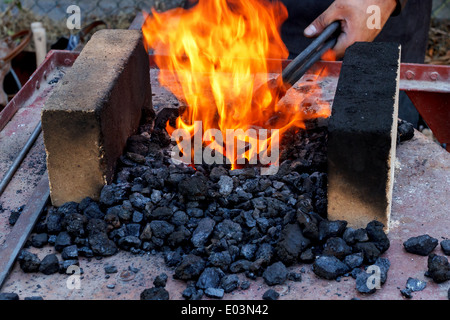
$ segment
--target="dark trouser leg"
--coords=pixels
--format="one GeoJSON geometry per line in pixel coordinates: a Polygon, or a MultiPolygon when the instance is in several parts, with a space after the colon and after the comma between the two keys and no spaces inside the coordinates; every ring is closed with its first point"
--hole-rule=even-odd
{"type": "MultiPolygon", "coordinates": [[[[390,42],[397,42],[402,44],[402,62],[407,63],[424,63],[427,46],[431,15],[432,0],[409,0],[402,13],[397,17],[392,17],[387,23],[385,27],[375,41],[390,42]]],[[[407,121],[411,123],[417,128],[419,119],[419,114],[405,92],[401,92],[399,104],[399,118],[407,121]]]]}

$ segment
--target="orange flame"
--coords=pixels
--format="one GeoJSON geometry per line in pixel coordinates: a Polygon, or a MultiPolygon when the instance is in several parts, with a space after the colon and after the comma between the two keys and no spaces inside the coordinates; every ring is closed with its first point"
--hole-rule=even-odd
{"type": "MultiPolygon", "coordinates": [[[[304,128],[304,120],[320,117],[328,117],[330,113],[329,106],[325,106],[318,112],[307,112],[300,102],[289,106],[278,103],[276,90],[269,83],[273,73],[280,74],[282,70],[282,60],[288,58],[288,52],[280,36],[280,27],[287,17],[287,9],[279,2],[270,2],[266,0],[200,0],[196,6],[188,10],[178,8],[162,13],[152,12],[152,16],[147,16],[143,31],[147,46],[154,49],[156,63],[160,69],[160,84],[169,88],[179,99],[187,104],[188,108],[177,120],[176,126],[189,131],[194,136],[194,121],[202,121],[203,130],[218,129],[225,134],[227,129],[241,129],[245,131],[251,128],[279,129],[280,135],[292,126],[304,128]]],[[[245,156],[248,160],[255,154],[254,145],[248,136],[237,136],[243,141],[247,141],[251,146],[245,156]]],[[[271,135],[269,137],[260,144],[270,145],[271,135]]],[[[166,130],[171,134],[175,129],[168,125],[166,130]]],[[[216,149],[226,155],[226,150],[220,150],[218,145],[216,149]]],[[[230,159],[232,164],[237,159],[230,159]]],[[[207,142],[213,140],[206,137],[207,142]]]]}

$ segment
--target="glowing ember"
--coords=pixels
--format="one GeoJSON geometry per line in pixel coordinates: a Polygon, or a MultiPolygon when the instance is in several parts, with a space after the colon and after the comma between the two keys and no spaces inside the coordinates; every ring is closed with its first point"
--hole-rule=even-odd
{"type": "Polygon", "coordinates": [[[313,118],[329,116],[330,112],[328,104],[321,102],[321,110],[312,112],[305,109],[301,100],[295,105],[278,104],[277,91],[283,84],[269,85],[270,74],[282,72],[282,60],[288,58],[288,52],[280,36],[280,27],[287,17],[287,10],[281,3],[262,0],[200,0],[196,6],[188,10],[179,8],[163,13],[152,12],[153,16],[148,16],[143,28],[144,36],[148,46],[154,49],[156,63],[160,69],[160,83],[170,89],[179,99],[187,104],[186,111],[177,119],[176,128],[167,127],[167,131],[172,135],[175,129],[183,129],[188,131],[191,137],[201,134],[203,143],[213,150],[226,156],[229,163],[234,165],[244,158],[249,161],[261,156],[261,152],[269,151],[272,141],[277,140],[288,129],[293,127],[304,128],[304,121],[313,118]],[[247,143],[246,151],[241,155],[229,147],[235,139],[247,143]],[[263,129],[271,129],[266,136],[249,134],[249,129],[263,129]],[[217,141],[214,129],[220,130],[223,134],[225,150],[223,150],[221,141],[217,141]],[[227,130],[234,130],[233,141],[225,140],[227,130]]]}

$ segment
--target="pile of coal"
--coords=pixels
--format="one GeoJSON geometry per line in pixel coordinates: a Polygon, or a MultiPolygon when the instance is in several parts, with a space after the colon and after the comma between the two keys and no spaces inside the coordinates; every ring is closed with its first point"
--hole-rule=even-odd
{"type": "MultiPolygon", "coordinates": [[[[111,256],[124,249],[138,255],[162,253],[168,267],[173,268],[173,277],[188,282],[183,295],[186,299],[200,299],[204,296],[218,299],[235,290],[249,288],[249,281],[240,281],[236,274],[243,272],[250,281],[261,276],[270,287],[290,281],[301,281],[301,275],[288,273],[287,267],[297,263],[310,263],[316,275],[325,279],[339,279],[344,276],[352,276],[357,279],[357,289],[370,294],[374,289],[365,287],[370,271],[369,266],[375,265],[383,271],[382,284],[386,278],[390,263],[379,256],[389,248],[389,241],[385,234],[381,223],[374,221],[361,229],[350,229],[345,221],[327,221],[326,216],[327,201],[326,146],[326,128],[286,134],[292,143],[282,142],[282,161],[276,174],[268,176],[261,175],[259,168],[249,166],[234,170],[222,165],[197,165],[193,167],[173,163],[171,159],[171,141],[166,132],[161,130],[134,136],[128,140],[127,149],[121,158],[114,183],[103,188],[99,201],[87,198],[79,203],[67,203],[58,208],[50,207],[36,226],[28,245],[40,248],[47,244],[53,245],[64,261],[59,261],[54,254],[41,260],[25,249],[18,260],[24,272],[42,272],[46,274],[65,272],[70,265],[79,265],[78,257],[111,256]]],[[[142,294],[142,299],[167,298],[166,293],[158,285],[142,294]]],[[[275,297],[271,292],[266,297],[275,297]]]]}

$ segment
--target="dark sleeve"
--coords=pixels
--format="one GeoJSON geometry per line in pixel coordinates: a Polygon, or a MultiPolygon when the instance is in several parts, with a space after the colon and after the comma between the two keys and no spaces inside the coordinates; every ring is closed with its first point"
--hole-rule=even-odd
{"type": "Polygon", "coordinates": [[[393,16],[398,16],[400,14],[402,10],[405,6],[408,0],[396,0],[397,4],[397,6],[392,15],[393,16]]]}

